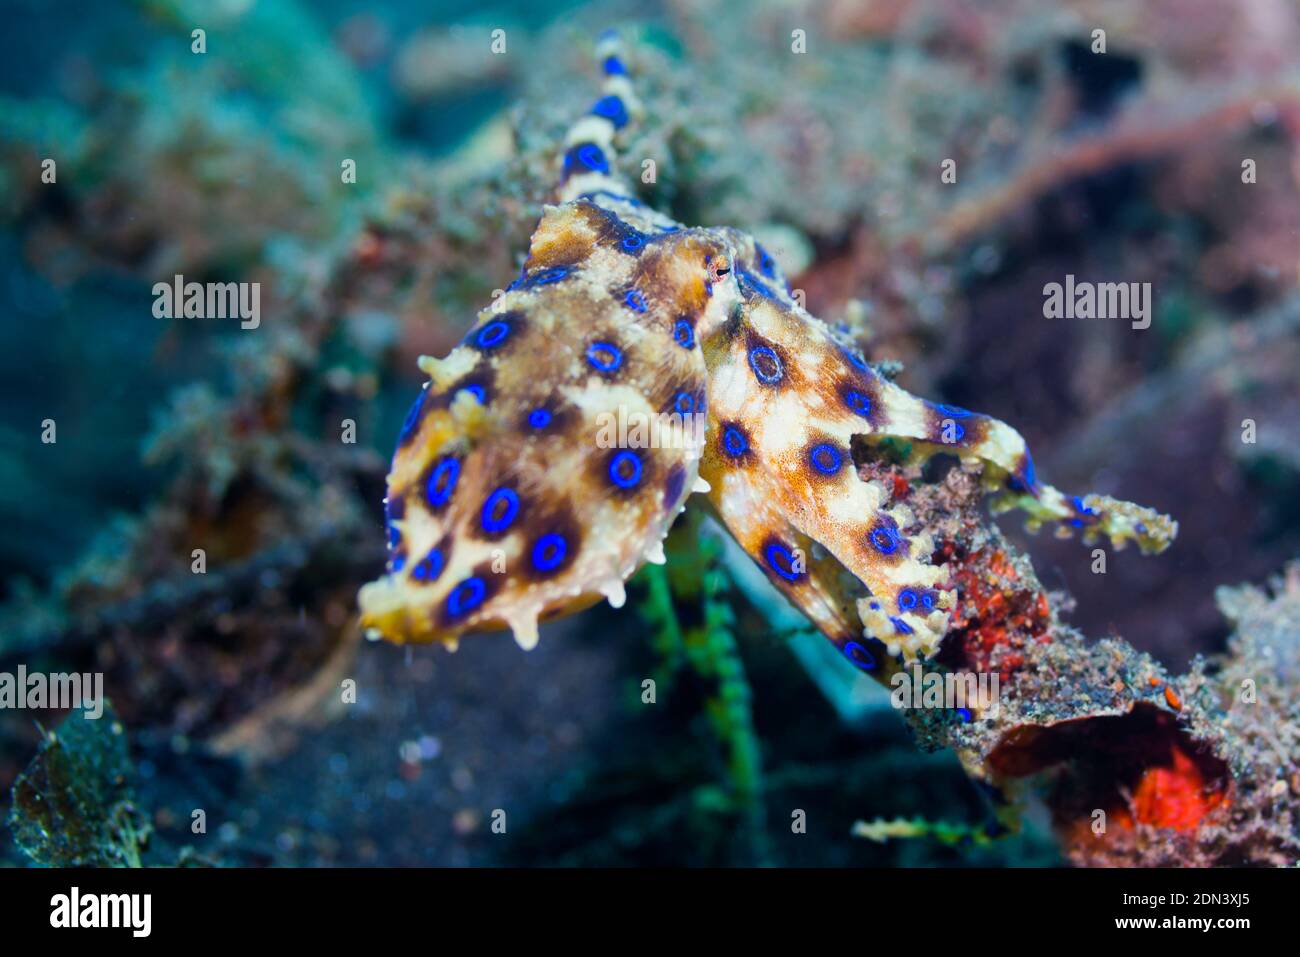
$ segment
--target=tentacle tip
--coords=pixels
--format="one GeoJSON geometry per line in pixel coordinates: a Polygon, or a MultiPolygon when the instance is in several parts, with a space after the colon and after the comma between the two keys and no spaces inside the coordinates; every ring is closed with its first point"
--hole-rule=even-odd
{"type": "Polygon", "coordinates": [[[535,615],[522,615],[509,622],[516,644],[525,652],[533,650],[537,646],[539,639],[538,623],[535,615]]]}
{"type": "Polygon", "coordinates": [[[626,601],[626,591],[624,583],[621,579],[615,578],[600,586],[599,591],[607,600],[611,607],[617,609],[623,607],[626,601]]]}

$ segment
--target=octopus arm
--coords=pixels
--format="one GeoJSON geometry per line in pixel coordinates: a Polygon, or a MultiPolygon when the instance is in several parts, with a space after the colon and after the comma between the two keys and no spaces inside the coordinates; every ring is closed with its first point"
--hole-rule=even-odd
{"type": "Polygon", "coordinates": [[[1049,519],[1085,528],[1085,536],[1110,535],[1118,542],[1131,537],[1147,548],[1173,532],[1162,515],[1098,497],[1074,500],[1038,481],[1022,437],[997,419],[917,398],[881,376],[816,318],[753,282],[742,281],[743,303],[704,343],[710,371],[711,433],[704,474],[724,498],[732,488],[745,488],[739,499],[768,502],[766,513],[719,508],[726,523],[741,522],[743,534],[754,540],[753,514],[776,526],[775,518],[824,548],[871,593],[857,602],[864,634],[906,661],[933,655],[945,633],[954,598],[944,567],[932,563],[933,539],[879,482],[863,479],[853,459],[854,442],[904,439],[912,462],[943,452],[983,463],[996,508],[1026,508],[1032,525],[1049,519]]]}
{"type": "Polygon", "coordinates": [[[403,428],[388,481],[389,564],[386,575],[360,592],[363,625],[394,641],[455,643],[463,633],[509,626],[524,648],[536,644],[539,620],[581,609],[603,598],[621,606],[625,580],[645,561],[662,561],[662,538],[697,482],[700,440],[691,433],[691,418],[673,413],[674,403],[704,401],[705,371],[701,355],[675,346],[668,333],[653,323],[628,322],[625,304],[599,284],[571,279],[511,291],[489,310],[447,357],[420,362],[431,379],[403,428]]]}

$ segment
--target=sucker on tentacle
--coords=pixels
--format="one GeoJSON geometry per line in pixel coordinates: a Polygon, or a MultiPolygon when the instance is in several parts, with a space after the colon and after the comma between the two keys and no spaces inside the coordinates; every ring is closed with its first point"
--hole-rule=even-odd
{"type": "Polygon", "coordinates": [[[1158,552],[1173,539],[1177,524],[1155,512],[1099,496],[1069,497],[1040,481],[1021,435],[997,419],[915,397],[880,374],[791,294],[776,262],[753,238],[733,228],[687,228],[639,201],[617,169],[616,141],[641,112],[616,38],[605,37],[599,50],[606,83],[592,111],[570,127],[557,162],[556,204],[545,206],[520,275],[477,320],[460,345],[444,358],[420,357],[429,381],[403,424],[388,483],[389,571],[360,592],[363,624],[391,641],[454,643],[464,633],[508,626],[524,649],[537,644],[539,622],[606,600],[616,608],[625,602],[624,582],[645,562],[664,562],[663,539],[691,493],[704,493],[722,523],[783,593],[857,666],[885,681],[902,664],[934,655],[947,629],[955,594],[944,565],[934,564],[932,536],[883,484],[863,479],[853,458],[854,443],[905,440],[915,463],[941,452],[981,463],[994,510],[1021,508],[1034,528],[1046,521],[1158,552]]]}

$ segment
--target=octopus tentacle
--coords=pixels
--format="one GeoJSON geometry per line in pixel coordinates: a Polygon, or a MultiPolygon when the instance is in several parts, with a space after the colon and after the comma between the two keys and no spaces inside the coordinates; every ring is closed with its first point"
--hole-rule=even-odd
{"type": "MultiPolygon", "coordinates": [[[[394,641],[455,643],[462,633],[508,625],[524,648],[537,642],[539,620],[585,607],[603,598],[621,606],[625,580],[645,561],[663,561],[662,539],[689,494],[697,488],[706,396],[706,371],[695,329],[716,322],[736,301],[728,288],[712,289],[710,263],[726,258],[723,242],[705,231],[678,230],[666,217],[637,211],[620,192],[612,172],[569,168],[560,194],[599,189],[600,196],[579,195],[545,209],[520,275],[480,316],[461,344],[444,358],[420,357],[420,368],[431,378],[404,423],[388,480],[387,517],[391,556],[386,575],[361,589],[362,624],[394,641]]],[[[594,136],[616,126],[615,110],[607,105],[573,127],[594,136]]],[[[621,73],[616,70],[606,89],[624,90],[621,73]]]]}

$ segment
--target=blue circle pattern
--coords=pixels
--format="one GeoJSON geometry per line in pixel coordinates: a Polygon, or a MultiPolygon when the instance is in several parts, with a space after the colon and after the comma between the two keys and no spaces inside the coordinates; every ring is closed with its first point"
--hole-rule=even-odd
{"type": "Polygon", "coordinates": [[[425,558],[415,565],[412,571],[412,577],[420,581],[434,581],[440,576],[445,566],[445,557],[442,551],[435,547],[427,554],[425,558]]]}
{"type": "Polygon", "coordinates": [[[565,155],[563,167],[566,175],[581,170],[608,174],[610,170],[608,161],[603,151],[595,143],[581,143],[571,148],[565,155]]]}
{"type": "Polygon", "coordinates": [[[595,342],[588,346],[585,355],[590,365],[602,372],[610,372],[615,371],[621,366],[623,359],[622,351],[616,346],[610,343],[602,342],[595,342]]]}
{"type": "Polygon", "coordinates": [[[628,489],[635,487],[641,481],[643,469],[640,457],[634,452],[630,450],[621,450],[609,461],[608,474],[612,483],[621,488],[628,489]]]}
{"type": "Polygon", "coordinates": [[[774,350],[766,346],[756,346],[749,352],[749,363],[755,375],[761,383],[771,385],[780,381],[783,377],[783,368],[780,360],[774,350]]]}
{"type": "Polygon", "coordinates": [[[844,398],[847,406],[854,412],[861,416],[867,417],[871,413],[871,405],[870,398],[863,393],[856,390],[850,390],[845,393],[844,398]]]}
{"type": "Polygon", "coordinates": [[[749,448],[748,440],[738,428],[731,426],[725,429],[723,436],[723,445],[726,452],[733,457],[739,457],[745,454],[749,448]]]}
{"type": "Polygon", "coordinates": [[[510,487],[497,488],[485,501],[481,513],[481,523],[484,530],[490,533],[496,533],[506,530],[513,522],[518,515],[520,504],[518,494],[510,487]]]}
{"type": "Polygon", "coordinates": [[[592,108],[592,114],[609,120],[616,129],[621,128],[627,124],[629,117],[623,101],[617,95],[608,95],[599,99],[592,108]]]}
{"type": "Polygon", "coordinates": [[[471,576],[458,583],[448,596],[447,603],[447,612],[455,618],[472,611],[480,605],[486,596],[486,585],[482,578],[471,576]]]}
{"type": "Polygon", "coordinates": [[[902,544],[902,540],[897,530],[891,526],[885,525],[879,525],[870,534],[869,539],[873,547],[882,554],[889,555],[894,553],[902,544]]]}
{"type": "Polygon", "coordinates": [[[482,327],[478,332],[475,338],[475,342],[480,348],[489,349],[493,348],[505,340],[511,331],[508,323],[502,320],[494,320],[482,327]]]}
{"type": "Polygon", "coordinates": [[[791,582],[797,582],[802,576],[794,567],[794,559],[790,549],[779,543],[768,543],[764,551],[765,558],[769,566],[782,578],[791,582]]]}
{"type": "Polygon", "coordinates": [[[860,643],[851,641],[846,643],[843,649],[844,654],[853,664],[867,671],[873,671],[880,665],[875,656],[860,643]]]}
{"type": "Polygon", "coordinates": [[[548,533],[537,540],[532,551],[532,562],[536,570],[540,572],[549,572],[557,568],[564,560],[567,553],[567,542],[562,535],[554,533],[548,533]]]}
{"type": "Polygon", "coordinates": [[[824,443],[811,448],[809,455],[810,462],[815,469],[825,475],[835,475],[839,470],[842,463],[842,456],[839,450],[833,445],[824,443]]]}
{"type": "Polygon", "coordinates": [[[426,500],[431,507],[438,508],[447,504],[453,494],[459,477],[461,465],[459,460],[454,458],[443,458],[435,468],[431,474],[426,486],[426,500]]]}

